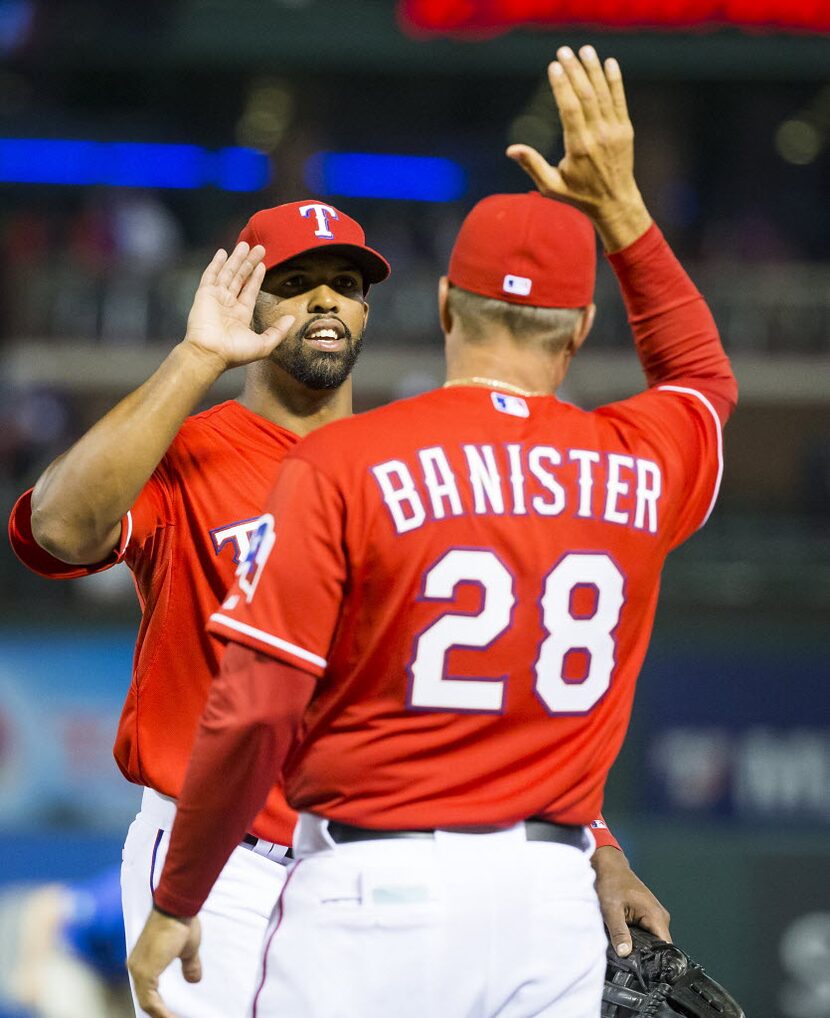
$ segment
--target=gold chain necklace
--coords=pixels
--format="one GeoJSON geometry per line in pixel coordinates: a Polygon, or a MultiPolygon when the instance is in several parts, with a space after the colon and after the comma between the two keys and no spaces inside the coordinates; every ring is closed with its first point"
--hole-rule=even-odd
{"type": "Polygon", "coordinates": [[[463,386],[468,385],[484,386],[501,390],[521,396],[527,397],[549,395],[548,393],[526,390],[510,383],[495,379],[477,376],[471,376],[471,377],[452,379],[445,382],[443,387],[463,386]]]}

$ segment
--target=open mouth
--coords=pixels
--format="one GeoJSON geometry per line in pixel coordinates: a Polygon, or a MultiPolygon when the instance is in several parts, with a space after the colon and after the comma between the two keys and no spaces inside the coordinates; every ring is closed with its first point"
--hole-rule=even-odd
{"type": "Polygon", "coordinates": [[[336,352],[346,348],[347,342],[347,329],[338,319],[330,318],[328,319],[319,319],[313,322],[305,332],[303,338],[304,342],[318,349],[331,352],[336,352]]]}

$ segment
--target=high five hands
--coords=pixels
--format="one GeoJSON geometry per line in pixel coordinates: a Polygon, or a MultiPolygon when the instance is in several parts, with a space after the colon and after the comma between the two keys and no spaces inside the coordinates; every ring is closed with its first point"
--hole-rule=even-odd
{"type": "Polygon", "coordinates": [[[259,334],[250,327],[257,297],[266,272],[263,262],[265,250],[260,244],[252,248],[246,243],[241,241],[229,255],[223,250],[218,250],[202,275],[188,318],[185,342],[215,360],[219,371],[258,360],[269,355],[286,336],[295,320],[291,315],[280,316],[259,334]]]}
{"type": "Polygon", "coordinates": [[[634,177],[633,128],[629,117],[620,67],[613,58],[601,63],[593,47],[583,45],[577,57],[569,47],[562,47],[548,69],[548,76],[562,123],[565,154],[556,167],[552,166],[536,149],[520,144],[511,145],[506,153],[527,172],[543,195],[561,200],[578,208],[594,222],[607,250],[612,251],[626,247],[647,230],[651,222],[634,177]]]}

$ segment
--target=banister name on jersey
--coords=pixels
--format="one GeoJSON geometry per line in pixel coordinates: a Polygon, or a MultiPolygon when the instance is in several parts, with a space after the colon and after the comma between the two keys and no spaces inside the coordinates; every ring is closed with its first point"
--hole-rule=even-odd
{"type": "Polygon", "coordinates": [[[651,459],[620,453],[604,453],[587,449],[560,450],[554,446],[507,443],[500,447],[490,444],[462,444],[463,471],[455,471],[444,445],[416,450],[416,465],[394,459],[370,467],[378,485],[396,531],[400,534],[422,527],[426,521],[473,514],[559,516],[564,513],[585,519],[596,519],[656,534],[658,526],[658,507],[663,485],[660,466],[651,459]]]}

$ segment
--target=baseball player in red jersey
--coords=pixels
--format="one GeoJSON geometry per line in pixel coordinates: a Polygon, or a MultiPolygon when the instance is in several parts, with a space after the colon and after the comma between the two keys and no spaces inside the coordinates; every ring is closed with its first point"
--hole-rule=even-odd
{"type": "MultiPolygon", "coordinates": [[[[133,573],[142,611],[134,669],[115,744],[116,761],[127,778],[145,787],[141,810],[128,835],[123,854],[122,889],[128,948],[134,944],[146,916],[161,868],[193,738],[218,661],[217,648],[205,632],[205,622],[225,594],[239,562],[262,535],[261,510],[283,458],[306,432],[351,412],[351,368],[359,351],[367,315],[366,290],[389,274],[386,260],[366,246],[362,227],[339,210],[314,200],[261,211],[252,217],[230,257],[219,251],[204,273],[190,313],[186,335],[148,382],[121,402],[45,472],[33,491],[20,498],[10,520],[11,543],[24,562],[43,575],[64,578],[86,575],[125,561],[133,573]],[[224,369],[248,363],[242,397],[187,418],[224,369]]],[[[262,937],[281,886],[296,816],[274,788],[220,877],[203,911],[207,972],[201,984],[192,985],[173,969],[165,978],[164,991],[182,1018],[221,1018],[244,1014],[253,992],[262,937]]]]}
{"type": "Polygon", "coordinates": [[[565,156],[556,168],[522,145],[508,151],[534,178],[541,194],[493,196],[477,205],[462,226],[439,297],[449,365],[446,388],[320,429],[288,456],[269,500],[262,535],[209,628],[229,645],[200,727],[155,905],[129,963],[148,1014],[170,1015],[157,991],[157,974],[178,954],[190,973],[198,972],[198,922],[190,922],[277,773],[282,774],[289,803],[300,811],[291,870],[269,926],[254,1016],[545,1016],[592,1018],[599,1014],[605,941],[589,859],[594,844],[588,826],[600,809],[606,776],[626,733],[636,678],[648,644],[664,557],[706,521],[722,476],[721,429],[736,401],[736,385],[709,311],[648,215],[633,177],[633,137],[618,66],[585,47],[580,60],[563,48],[549,74],[564,126],[565,156]],[[647,392],[587,414],[552,397],[592,323],[594,223],[617,275],[649,386],[647,392]]]}

